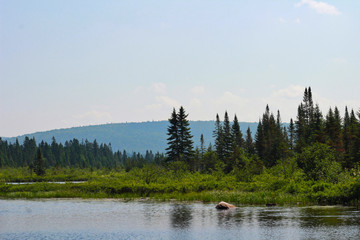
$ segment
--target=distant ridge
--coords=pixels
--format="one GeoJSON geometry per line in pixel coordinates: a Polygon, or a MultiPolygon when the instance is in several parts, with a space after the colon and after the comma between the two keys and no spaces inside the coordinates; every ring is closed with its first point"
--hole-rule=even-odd
{"type": "MultiPolygon", "coordinates": [[[[27,135],[30,138],[35,138],[37,144],[42,141],[50,143],[52,142],[52,137],[55,137],[56,141],[60,143],[64,143],[75,138],[81,142],[87,140],[92,142],[96,139],[99,144],[104,143],[108,144],[111,143],[112,148],[114,151],[121,150],[125,150],[128,152],[137,152],[144,153],[148,150],[152,150],[154,152],[165,152],[167,145],[167,128],[170,122],[166,121],[154,121],[150,122],[130,123],[116,123],[78,127],[59,129],[22,135],[17,137],[7,138],[1,138],[13,143],[18,139],[21,145],[27,135]]],[[[213,138],[212,136],[215,124],[215,121],[189,121],[195,147],[200,145],[200,137],[203,133],[205,142],[207,148],[210,142],[213,144],[213,138]]],[[[258,123],[240,122],[240,127],[244,135],[249,126],[254,136],[258,123]]]]}

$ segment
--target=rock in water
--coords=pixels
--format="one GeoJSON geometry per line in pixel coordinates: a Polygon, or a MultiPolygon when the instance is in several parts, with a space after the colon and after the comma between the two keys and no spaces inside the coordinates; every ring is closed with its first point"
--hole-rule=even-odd
{"type": "Polygon", "coordinates": [[[222,201],[216,205],[216,208],[219,209],[224,209],[237,208],[233,205],[222,201]]]}

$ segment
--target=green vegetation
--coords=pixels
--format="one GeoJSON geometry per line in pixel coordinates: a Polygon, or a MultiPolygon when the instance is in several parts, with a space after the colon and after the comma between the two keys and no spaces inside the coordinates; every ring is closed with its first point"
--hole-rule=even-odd
{"type": "Polygon", "coordinates": [[[96,140],[91,143],[86,140],[80,143],[77,139],[59,145],[53,137],[51,145],[42,142],[37,146],[34,139],[25,138],[23,146],[17,141],[13,144],[0,140],[0,196],[5,198],[64,197],[94,197],[98,198],[109,197],[133,198],[146,197],[162,200],[175,199],[181,200],[228,201],[237,204],[351,204],[358,205],[360,194],[360,123],[353,110],[349,113],[346,107],[343,120],[337,108],[330,108],[328,114],[324,118],[318,106],[313,104],[311,89],[306,87],[303,100],[299,107],[296,121],[291,120],[288,128],[282,124],[279,110],[275,118],[268,105],[258,124],[254,142],[249,127],[244,140],[236,114],[231,124],[227,111],[222,123],[217,113],[213,135],[215,141],[205,149],[204,142],[204,135],[200,135],[200,147],[193,148],[193,138],[184,108],[180,107],[178,114],[174,109],[169,120],[167,154],[153,154],[151,150],[146,152],[145,156],[139,153],[128,155],[126,151],[113,152],[110,144],[98,144],[96,140]],[[87,180],[79,184],[69,183],[65,184],[45,183],[49,181],[69,181],[72,180],[87,180]],[[21,185],[5,184],[10,181],[32,181],[41,183],[21,185]]]}
{"type": "Polygon", "coordinates": [[[163,167],[150,164],[140,168],[134,168],[129,172],[104,169],[91,171],[90,169],[47,169],[44,176],[33,175],[25,168],[13,168],[1,169],[0,197],[5,198],[63,198],[67,197],[78,198],[125,198],[129,199],[142,198],[150,198],[164,201],[174,199],[184,201],[196,201],[211,202],[226,201],[236,204],[260,204],[275,203],[279,205],[341,204],[356,204],[360,194],[360,171],[342,173],[335,182],[307,180],[306,175],[298,168],[292,169],[292,163],[283,163],[266,170],[248,181],[239,181],[242,177],[238,173],[224,174],[219,168],[211,173],[190,172],[182,162],[175,162],[163,167]],[[39,183],[17,185],[5,184],[5,181],[44,181],[39,183]],[[68,182],[64,184],[48,183],[48,181],[81,181],[87,181],[82,183],[74,183],[68,182]]]}

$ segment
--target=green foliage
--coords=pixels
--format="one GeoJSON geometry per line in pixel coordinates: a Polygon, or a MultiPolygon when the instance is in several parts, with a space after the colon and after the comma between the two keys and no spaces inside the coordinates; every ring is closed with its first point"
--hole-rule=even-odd
{"type": "Polygon", "coordinates": [[[34,171],[38,176],[42,176],[45,175],[44,158],[43,160],[42,154],[40,149],[37,150],[37,155],[34,161],[34,171]]]}
{"type": "Polygon", "coordinates": [[[356,172],[347,172],[337,183],[326,181],[308,181],[298,168],[294,173],[291,178],[287,177],[279,170],[283,166],[277,166],[252,175],[251,179],[240,179],[234,169],[232,174],[224,174],[223,170],[225,166],[219,162],[212,174],[208,174],[197,172],[191,174],[184,162],[174,162],[163,168],[153,165],[146,165],[142,168],[134,168],[129,173],[122,170],[116,171],[105,169],[101,170],[71,169],[52,168],[46,170],[46,176],[33,176],[33,181],[44,181],[33,184],[11,185],[4,182],[18,180],[30,180],[30,174],[26,168],[10,169],[3,169],[0,173],[0,197],[7,198],[46,198],[69,197],[92,198],[138,198],[143,197],[164,200],[175,199],[189,201],[199,200],[207,202],[227,201],[237,204],[264,204],[269,203],[298,205],[299,204],[356,204],[360,191],[360,179],[356,172]],[[68,181],[70,180],[87,180],[82,183],[69,183],[64,184],[48,183],[54,181],[68,181]]]}
{"type": "Polygon", "coordinates": [[[341,165],[335,161],[335,153],[328,145],[319,143],[315,143],[315,144],[304,149],[302,153],[297,155],[297,161],[300,167],[302,168],[308,179],[317,181],[320,180],[325,180],[333,182],[337,182],[339,175],[341,171],[341,165]]]}
{"type": "Polygon", "coordinates": [[[187,115],[183,107],[181,106],[177,115],[174,108],[171,117],[169,120],[170,125],[168,128],[168,137],[169,135],[168,141],[167,156],[168,156],[167,160],[171,162],[174,161],[179,161],[179,160],[187,162],[189,164],[194,153],[192,137],[189,125],[190,125],[187,119],[187,115]]]}

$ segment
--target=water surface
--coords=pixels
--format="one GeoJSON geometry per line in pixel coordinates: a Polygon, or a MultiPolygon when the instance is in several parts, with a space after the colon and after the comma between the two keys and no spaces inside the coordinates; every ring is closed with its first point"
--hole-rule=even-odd
{"type": "Polygon", "coordinates": [[[353,208],[336,206],[336,207],[241,207],[229,210],[216,210],[214,204],[188,203],[141,201],[133,201],[127,202],[119,200],[0,200],[0,239],[338,239],[359,239],[360,233],[360,212],[353,208]]]}

